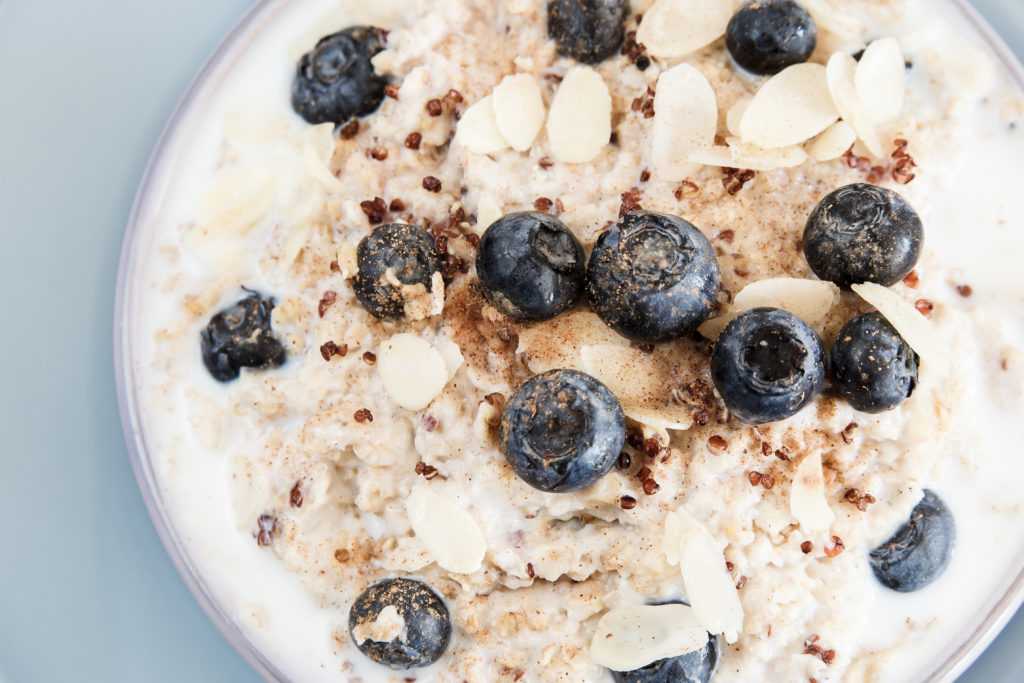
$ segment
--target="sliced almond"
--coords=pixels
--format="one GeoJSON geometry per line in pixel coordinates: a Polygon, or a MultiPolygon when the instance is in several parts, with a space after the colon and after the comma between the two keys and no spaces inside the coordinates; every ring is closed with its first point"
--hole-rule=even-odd
{"type": "Polygon", "coordinates": [[[840,157],[856,142],[857,135],[854,129],[845,121],[839,121],[818,136],[808,144],[806,150],[809,156],[816,161],[821,162],[831,161],[840,157]]]}
{"type": "Polygon", "coordinates": [[[632,405],[624,405],[623,409],[627,417],[660,433],[664,431],[684,431],[690,429],[693,423],[692,410],[684,406],[668,404],[663,407],[654,408],[632,405]]]}
{"type": "Polygon", "coordinates": [[[945,355],[941,343],[941,336],[937,334],[931,322],[917,310],[915,306],[892,290],[874,283],[866,283],[852,286],[853,291],[878,310],[899,333],[904,339],[924,360],[941,366],[945,366],[945,355]]]}
{"type": "Polygon", "coordinates": [[[706,322],[700,329],[701,334],[710,339],[716,339],[728,324],[743,312],[760,307],[780,308],[789,311],[812,327],[819,328],[830,311],[840,301],[840,289],[833,283],[816,280],[793,278],[771,278],[749,284],[735,296],[733,303],[725,314],[706,322]]]}
{"type": "Polygon", "coordinates": [[[711,147],[714,141],[718,117],[716,96],[707,78],[698,70],[687,64],[681,64],[661,74],[658,81],[654,105],[656,113],[651,137],[653,170],[658,179],[676,182],[681,181],[691,174],[693,165],[687,157],[690,152],[711,147]]]}
{"type": "Polygon", "coordinates": [[[382,643],[388,643],[396,639],[406,640],[406,626],[405,621],[394,605],[388,605],[381,610],[374,621],[361,623],[353,627],[352,636],[356,643],[361,644],[369,640],[382,643]]]}
{"type": "Polygon", "coordinates": [[[611,134],[612,99],[607,86],[599,73],[590,67],[577,66],[569,70],[559,87],[552,102],[547,125],[547,131],[552,154],[555,159],[567,163],[586,163],[597,157],[609,142],[611,134]]]}
{"type": "Polygon", "coordinates": [[[502,206],[491,194],[484,194],[480,199],[477,209],[477,222],[475,228],[477,234],[482,236],[485,231],[495,222],[503,216],[502,206]]]}
{"type": "Polygon", "coordinates": [[[612,609],[599,620],[590,648],[591,658],[598,664],[614,671],[633,671],[659,660],[679,656],[702,649],[708,643],[708,633],[691,607],[679,604],[634,606],[612,609]]]}
{"type": "Polygon", "coordinates": [[[421,485],[414,489],[406,501],[406,508],[413,530],[439,566],[448,571],[461,574],[470,574],[480,569],[487,549],[486,541],[482,531],[473,516],[445,495],[435,492],[427,485],[421,485]]]}
{"type": "Polygon", "coordinates": [[[899,117],[903,108],[906,92],[906,71],[904,55],[898,41],[892,37],[873,41],[866,49],[857,67],[855,74],[856,91],[864,107],[865,114],[873,123],[880,124],[891,122],[899,117]]]}
{"type": "Polygon", "coordinates": [[[771,149],[799,144],[819,134],[839,118],[839,113],[834,105],[829,91],[825,68],[818,64],[806,63],[791,66],[772,78],[762,86],[747,109],[740,126],[742,140],[766,149],[771,149]]]}
{"type": "Polygon", "coordinates": [[[527,74],[518,74],[505,77],[494,90],[492,98],[498,131],[514,150],[522,152],[529,149],[543,126],[546,114],[544,102],[536,78],[527,74]]]}
{"type": "Polygon", "coordinates": [[[637,32],[637,41],[645,46],[649,54],[656,57],[670,59],[681,58],[706,46],[723,36],[734,11],[734,0],[657,0],[644,15],[637,32]]]}
{"type": "Polygon", "coordinates": [[[854,81],[857,63],[851,55],[844,53],[835,53],[829,60],[826,69],[828,87],[835,105],[841,116],[855,131],[873,156],[880,158],[884,156],[881,140],[875,126],[867,114],[857,91],[854,81]]]}
{"type": "Polygon", "coordinates": [[[229,166],[218,171],[211,188],[201,199],[199,209],[199,221],[202,227],[211,233],[228,235],[245,234],[262,221],[273,206],[276,184],[273,173],[255,166],[229,166]]]}
{"type": "Polygon", "coordinates": [[[482,154],[492,154],[507,148],[509,144],[499,130],[492,96],[487,96],[469,107],[463,114],[459,121],[455,141],[473,153],[482,154]]]}
{"type": "Polygon", "coordinates": [[[519,335],[519,345],[518,352],[524,355],[528,366],[531,371],[538,374],[549,370],[567,368],[585,371],[581,357],[581,349],[587,345],[614,344],[628,347],[628,342],[616,334],[595,314],[589,311],[578,310],[570,312],[548,321],[531,325],[522,329],[519,335]]]}
{"type": "Polygon", "coordinates": [[[442,355],[427,341],[416,335],[404,333],[393,336],[381,345],[377,367],[386,392],[393,401],[402,408],[415,411],[424,409],[441,393],[448,381],[448,368],[442,355]]]}
{"type": "Polygon", "coordinates": [[[742,97],[728,110],[726,119],[727,127],[730,133],[736,136],[741,136],[740,127],[744,116],[752,100],[752,97],[742,97]]]}
{"type": "Polygon", "coordinates": [[[814,451],[803,459],[795,472],[790,492],[790,510],[793,517],[797,520],[804,531],[810,534],[828,531],[836,517],[828,504],[825,489],[825,483],[820,452],[814,451]]]}
{"type": "Polygon", "coordinates": [[[680,509],[666,517],[664,548],[670,564],[679,563],[687,596],[700,623],[712,634],[723,634],[730,644],[736,642],[743,628],[744,615],[734,582],[726,566],[722,551],[708,531],[684,509],[680,509]]]}
{"type": "Polygon", "coordinates": [[[803,164],[807,159],[807,154],[801,147],[793,146],[769,150],[760,150],[748,145],[741,147],[732,147],[718,146],[696,151],[689,154],[688,159],[694,163],[708,166],[749,169],[756,171],[768,171],[783,168],[791,168],[803,164]]]}

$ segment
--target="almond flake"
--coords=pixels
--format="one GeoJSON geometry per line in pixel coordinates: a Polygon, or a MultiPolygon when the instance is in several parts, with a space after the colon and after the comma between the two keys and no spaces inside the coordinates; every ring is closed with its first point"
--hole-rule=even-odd
{"type": "Polygon", "coordinates": [[[510,145],[498,128],[493,98],[489,95],[471,106],[465,111],[459,121],[456,137],[456,141],[470,151],[479,154],[491,154],[505,149],[510,145]]]}
{"type": "Polygon", "coordinates": [[[679,604],[623,607],[610,610],[600,620],[590,646],[591,658],[598,664],[614,671],[633,671],[659,660],[679,656],[702,649],[708,643],[708,633],[691,607],[679,604]]]}
{"type": "Polygon", "coordinates": [[[710,44],[723,36],[734,11],[733,0],[658,0],[644,15],[637,32],[637,42],[645,46],[649,54],[655,57],[670,59],[681,58],[710,44]]]}
{"type": "Polygon", "coordinates": [[[662,408],[651,408],[639,406],[622,406],[627,417],[641,424],[641,426],[659,434],[668,431],[684,431],[690,429],[693,423],[691,408],[669,404],[662,408]]]}
{"type": "Polygon", "coordinates": [[[913,303],[906,300],[890,289],[874,283],[867,283],[852,286],[852,290],[879,311],[906,341],[923,359],[941,366],[945,364],[944,360],[945,354],[940,342],[941,336],[937,334],[932,323],[916,309],[913,303]]]}
{"type": "Polygon", "coordinates": [[[387,643],[397,639],[405,641],[407,636],[406,623],[394,605],[388,605],[381,610],[374,621],[359,624],[352,630],[352,636],[356,643],[361,644],[369,640],[374,642],[387,643]]]}
{"type": "Polygon", "coordinates": [[[835,53],[829,60],[826,69],[828,87],[835,105],[841,116],[856,132],[873,157],[881,158],[885,155],[879,135],[874,125],[868,116],[854,84],[857,63],[851,55],[844,53],[835,53]]]}
{"type": "Polygon", "coordinates": [[[544,124],[546,110],[538,83],[533,76],[526,74],[517,74],[505,77],[494,90],[492,97],[498,130],[514,150],[522,152],[529,150],[544,124]]]}
{"type": "Polygon", "coordinates": [[[792,313],[812,327],[819,329],[829,312],[840,301],[840,289],[833,283],[816,280],[793,278],[771,278],[749,284],[735,296],[733,303],[726,313],[703,324],[700,329],[701,334],[710,339],[716,339],[728,324],[745,311],[761,307],[781,308],[792,313]]]}
{"type": "Polygon", "coordinates": [[[840,158],[853,145],[857,138],[855,130],[845,121],[839,121],[818,136],[808,144],[806,150],[809,156],[816,161],[821,162],[831,161],[840,158]]]}
{"type": "MultiPolygon", "coordinates": [[[[624,410],[640,414],[639,409],[646,409],[660,415],[662,423],[681,423],[685,420],[678,409],[670,404],[672,377],[672,368],[666,357],[658,352],[648,353],[632,347],[618,344],[583,345],[579,350],[582,370],[605,384],[620,401],[624,410]]],[[[652,419],[648,413],[648,418],[640,421],[645,423],[652,419]]]]}
{"type": "Polygon", "coordinates": [[[490,226],[504,215],[503,210],[499,202],[491,194],[484,194],[479,201],[477,209],[477,222],[475,227],[475,231],[478,235],[482,235],[490,226]]]}
{"type": "Polygon", "coordinates": [[[658,81],[654,105],[656,112],[651,140],[653,170],[660,179],[675,182],[683,180],[693,172],[693,165],[687,157],[690,152],[712,147],[719,117],[715,93],[707,79],[700,71],[687,64],[681,64],[661,74],[658,81]]]}
{"type": "Polygon", "coordinates": [[[485,537],[473,516],[446,496],[435,492],[428,486],[417,486],[406,500],[406,508],[413,530],[438,565],[448,571],[461,574],[470,574],[481,568],[487,548],[485,537]]]}
{"type": "Polygon", "coordinates": [[[740,128],[744,116],[752,100],[752,97],[742,97],[728,110],[726,119],[727,127],[730,133],[736,136],[740,136],[740,128]]]}
{"type": "Polygon", "coordinates": [[[568,71],[552,101],[547,127],[547,131],[552,154],[555,159],[567,163],[586,163],[597,157],[609,142],[611,135],[612,98],[606,84],[598,72],[589,67],[576,66],[568,71]]]}
{"type": "Polygon", "coordinates": [[[748,144],[741,147],[733,146],[718,146],[692,152],[688,157],[691,162],[703,165],[727,168],[738,168],[759,171],[767,171],[783,168],[791,168],[803,164],[807,159],[807,155],[801,147],[793,146],[769,150],[760,150],[748,144]]]}
{"type": "Polygon", "coordinates": [[[904,104],[906,89],[906,74],[905,59],[899,42],[891,37],[872,42],[866,49],[857,67],[855,74],[856,91],[865,109],[865,113],[872,122],[883,125],[900,117],[904,104]]]}
{"type": "Polygon", "coordinates": [[[745,141],[766,149],[772,149],[802,143],[822,132],[840,117],[829,91],[825,68],[818,64],[804,63],[789,67],[765,83],[754,97],[743,118],[741,125],[741,136],[745,141]]]}
{"type": "Polygon", "coordinates": [[[681,508],[666,517],[664,546],[669,563],[680,567],[687,596],[700,623],[712,634],[723,634],[729,644],[735,643],[743,629],[744,614],[734,581],[726,567],[721,548],[706,529],[686,511],[681,508]]]}
{"type": "Polygon", "coordinates": [[[386,392],[393,401],[402,408],[415,411],[424,409],[441,393],[448,381],[448,369],[443,357],[429,342],[415,335],[404,333],[393,336],[381,345],[377,367],[386,392]]]}
{"type": "Polygon", "coordinates": [[[528,366],[531,371],[538,374],[554,369],[574,369],[585,371],[581,357],[581,349],[587,345],[617,344],[621,346],[628,346],[628,342],[616,334],[595,314],[589,311],[572,311],[551,320],[531,325],[520,331],[518,352],[524,355],[528,366]]]}
{"type": "Polygon", "coordinates": [[[828,531],[836,517],[828,504],[825,489],[825,483],[820,452],[813,452],[803,459],[795,472],[790,492],[790,512],[805,532],[810,534],[828,531]]]}

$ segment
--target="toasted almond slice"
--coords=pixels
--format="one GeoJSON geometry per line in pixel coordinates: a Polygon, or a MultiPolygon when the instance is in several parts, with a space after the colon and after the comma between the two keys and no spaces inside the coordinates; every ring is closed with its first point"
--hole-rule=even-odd
{"type": "Polygon", "coordinates": [[[736,642],[743,628],[744,614],[735,585],[726,567],[721,549],[707,530],[684,509],[680,508],[666,517],[664,547],[669,564],[679,564],[687,596],[700,623],[712,634],[723,634],[730,644],[736,642]]]}
{"type": "Polygon", "coordinates": [[[567,73],[553,99],[547,125],[548,136],[552,154],[556,160],[568,163],[586,163],[597,157],[609,142],[611,134],[612,99],[606,84],[598,72],[589,67],[576,66],[567,73]]]}
{"type": "Polygon", "coordinates": [[[714,141],[718,117],[716,96],[706,77],[698,70],[687,64],[681,64],[661,74],[658,81],[654,105],[656,112],[651,140],[653,169],[656,176],[661,179],[676,182],[684,179],[691,174],[693,165],[687,157],[690,152],[712,147],[714,141]]]}
{"type": "Polygon", "coordinates": [[[416,487],[406,501],[406,508],[413,530],[439,566],[448,571],[461,574],[470,574],[481,568],[487,548],[485,537],[474,517],[447,496],[433,491],[428,484],[416,487]]]}
{"type": "Polygon", "coordinates": [[[199,213],[199,223],[212,234],[245,234],[264,219],[273,206],[277,182],[270,172],[253,165],[249,166],[229,166],[218,171],[211,188],[200,200],[199,213]]]}
{"type": "Polygon", "coordinates": [[[359,624],[352,630],[352,637],[356,643],[361,644],[368,640],[383,643],[388,643],[396,639],[405,640],[406,636],[406,623],[394,605],[388,605],[381,610],[374,621],[359,624]]]}
{"type": "Polygon", "coordinates": [[[485,194],[480,197],[477,209],[477,222],[475,227],[475,231],[478,235],[482,235],[491,225],[503,216],[502,206],[491,194],[485,194]]]}
{"type": "Polygon", "coordinates": [[[855,87],[854,80],[857,64],[851,55],[844,53],[836,53],[830,58],[826,68],[828,87],[835,105],[841,116],[855,131],[873,156],[880,158],[884,156],[881,140],[875,126],[868,117],[855,87]]]}
{"type": "Polygon", "coordinates": [[[853,145],[857,138],[855,130],[845,121],[840,121],[834,124],[808,144],[806,150],[809,156],[816,161],[825,162],[839,158],[853,145]]]}
{"type": "Polygon", "coordinates": [[[679,604],[624,607],[610,610],[599,621],[590,646],[591,658],[598,664],[614,671],[633,671],[659,660],[679,656],[700,650],[708,643],[708,633],[691,607],[679,604]]]}
{"type": "Polygon", "coordinates": [[[733,147],[717,146],[689,153],[688,159],[693,163],[710,166],[748,169],[758,171],[767,171],[783,168],[791,168],[803,164],[807,159],[807,155],[801,147],[793,146],[769,150],[758,150],[751,146],[745,146],[741,148],[733,147]]]}
{"type": "Polygon", "coordinates": [[[812,327],[820,325],[831,310],[840,301],[840,289],[833,283],[816,280],[780,277],[762,280],[748,285],[736,295],[733,305],[734,309],[744,311],[760,307],[770,307],[781,308],[794,314],[812,327]]]}
{"type": "Polygon", "coordinates": [[[765,149],[772,149],[802,143],[820,133],[840,118],[829,92],[825,68],[818,64],[804,63],[789,67],[773,77],[761,87],[746,111],[740,126],[742,140],[765,149]]]}
{"type": "Polygon", "coordinates": [[[381,345],[377,367],[388,396],[398,405],[403,408],[416,411],[425,408],[441,393],[448,381],[448,369],[443,357],[429,342],[418,336],[406,333],[394,335],[381,345]]]}
{"type": "Polygon", "coordinates": [[[579,310],[561,315],[554,319],[525,327],[520,331],[518,352],[525,356],[527,364],[531,371],[539,373],[554,369],[569,368],[584,371],[580,350],[586,345],[605,344],[615,344],[628,347],[628,342],[616,334],[595,314],[589,311],[579,310]]]}
{"type": "Polygon", "coordinates": [[[852,290],[879,311],[909,344],[926,362],[935,363],[941,367],[945,365],[945,354],[941,345],[941,336],[937,334],[931,322],[918,311],[915,306],[892,290],[874,283],[866,283],[852,286],[852,290]]]}
{"type": "Polygon", "coordinates": [[[821,455],[817,450],[808,455],[803,459],[795,472],[790,492],[790,510],[793,517],[797,520],[804,531],[811,534],[828,531],[834,521],[835,516],[827,501],[821,455]]]}
{"type": "Polygon", "coordinates": [[[819,28],[826,30],[839,36],[850,39],[856,38],[860,33],[862,29],[857,20],[835,8],[829,0],[802,0],[802,3],[814,19],[819,28]]]}
{"type": "Polygon", "coordinates": [[[734,0],[658,0],[644,15],[637,32],[637,41],[647,47],[648,53],[659,58],[674,59],[683,57],[708,45],[723,36],[734,11],[734,0]]]}
{"type": "Polygon", "coordinates": [[[475,103],[467,109],[459,120],[456,137],[456,142],[472,152],[479,154],[492,154],[507,148],[509,144],[498,128],[493,99],[490,95],[475,103]]]}
{"type": "Polygon", "coordinates": [[[624,405],[623,410],[627,417],[658,432],[667,431],[684,431],[690,429],[693,423],[692,411],[686,407],[668,404],[662,408],[655,408],[632,405],[624,405]]]}
{"type": "Polygon", "coordinates": [[[892,37],[873,41],[866,49],[857,67],[855,74],[856,90],[868,119],[877,124],[888,123],[898,118],[903,108],[906,90],[906,72],[904,55],[898,41],[892,37]]]}
{"type": "Polygon", "coordinates": [[[666,405],[669,397],[664,368],[660,367],[655,356],[628,346],[613,344],[584,345],[579,351],[583,371],[591,375],[606,385],[624,405],[631,405],[637,407],[650,405],[654,397],[664,396],[666,405]]]}
{"type": "Polygon", "coordinates": [[[744,116],[753,98],[746,96],[741,98],[728,110],[726,119],[727,127],[730,133],[738,137],[741,135],[740,128],[744,116]]]}
{"type": "Polygon", "coordinates": [[[497,127],[500,133],[514,150],[522,152],[529,149],[543,126],[546,113],[545,107],[539,86],[535,78],[527,73],[506,76],[494,90],[492,97],[497,127]]]}

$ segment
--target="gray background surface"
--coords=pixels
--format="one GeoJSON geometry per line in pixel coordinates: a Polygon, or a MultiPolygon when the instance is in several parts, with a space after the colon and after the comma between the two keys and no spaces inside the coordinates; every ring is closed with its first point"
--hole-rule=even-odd
{"type": "MultiPolygon", "coordinates": [[[[152,527],[131,473],[118,421],[111,357],[112,310],[118,251],[133,195],[157,136],[181,92],[252,0],[0,0],[0,225],[2,232],[0,357],[5,365],[0,385],[0,683],[230,681],[255,683],[257,677],[213,628],[178,578],[152,527]]],[[[1024,681],[1024,615],[1019,616],[963,681],[971,683],[1006,683],[1024,681]]],[[[1024,55],[1024,4],[1019,0],[976,0],[997,27],[1024,55]]]]}

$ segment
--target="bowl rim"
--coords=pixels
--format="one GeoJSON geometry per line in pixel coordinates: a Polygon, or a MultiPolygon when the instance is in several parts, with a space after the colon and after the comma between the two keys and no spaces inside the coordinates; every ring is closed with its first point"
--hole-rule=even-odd
{"type": "MultiPolygon", "coordinates": [[[[228,57],[256,34],[257,26],[287,4],[278,0],[257,0],[240,18],[191,81],[169,116],[150,155],[136,193],[122,240],[115,291],[113,336],[114,366],[118,404],[124,437],[133,472],[152,523],[180,577],[208,618],[234,650],[268,683],[287,683],[290,679],[254,645],[237,623],[225,612],[202,576],[179,535],[162,500],[137,408],[137,391],[128,322],[129,306],[134,290],[132,286],[137,259],[141,220],[153,198],[154,183],[164,167],[174,161],[167,153],[182,121],[188,115],[212,77],[225,68],[228,57]]],[[[1003,595],[992,607],[978,626],[946,660],[925,679],[929,683],[952,683],[975,662],[1024,603],[1024,570],[1023,566],[1003,595]]],[[[1024,65],[1002,37],[968,0],[951,0],[995,53],[1012,78],[1024,90],[1024,65]]]]}

